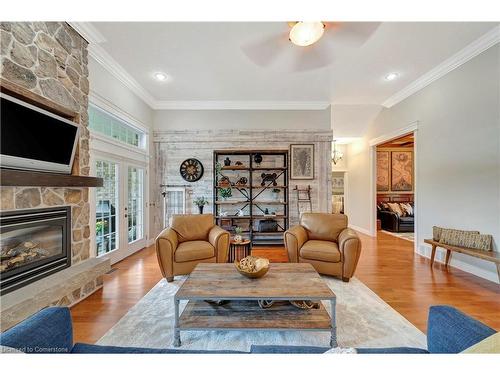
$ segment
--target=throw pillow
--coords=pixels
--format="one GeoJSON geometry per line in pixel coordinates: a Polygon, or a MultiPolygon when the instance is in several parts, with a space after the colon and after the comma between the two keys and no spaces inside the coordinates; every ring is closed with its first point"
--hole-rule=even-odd
{"type": "Polygon", "coordinates": [[[480,233],[476,231],[469,231],[450,229],[443,229],[441,233],[440,240],[441,243],[450,245],[455,246],[473,248],[485,250],[491,250],[491,240],[489,240],[488,235],[480,235],[480,233]],[[483,238],[481,236],[487,236],[483,238]]]}
{"type": "Polygon", "coordinates": [[[461,352],[462,353],[477,354],[500,353],[500,332],[497,333],[490,336],[476,344],[472,346],[461,352]]]}
{"type": "Polygon", "coordinates": [[[433,226],[433,240],[439,242],[441,237],[441,235],[443,228],[435,226],[433,226]]]}
{"type": "Polygon", "coordinates": [[[487,251],[492,251],[492,235],[484,234],[480,234],[475,233],[467,235],[464,239],[464,245],[465,247],[475,249],[487,251]]]}
{"type": "Polygon", "coordinates": [[[411,205],[407,203],[400,203],[400,205],[405,212],[406,214],[406,216],[413,216],[413,209],[411,205]]]}
{"type": "MultiPolygon", "coordinates": [[[[433,240],[438,242],[447,243],[441,241],[442,237],[443,231],[452,231],[459,235],[462,233],[469,233],[478,234],[481,232],[477,231],[471,231],[457,230],[433,226],[433,240]]],[[[448,237],[453,235],[452,234],[447,232],[447,241],[449,240],[448,237]]],[[[452,245],[454,244],[450,243],[448,244],[452,245]]],[[[458,246],[460,245],[455,245],[458,246]]]]}
{"type": "Polygon", "coordinates": [[[337,348],[333,348],[325,352],[324,354],[357,354],[357,350],[354,348],[347,348],[335,347],[337,348]]]}
{"type": "Polygon", "coordinates": [[[401,208],[399,204],[397,203],[388,203],[389,209],[393,212],[397,214],[401,217],[404,216],[404,213],[401,208]]]}

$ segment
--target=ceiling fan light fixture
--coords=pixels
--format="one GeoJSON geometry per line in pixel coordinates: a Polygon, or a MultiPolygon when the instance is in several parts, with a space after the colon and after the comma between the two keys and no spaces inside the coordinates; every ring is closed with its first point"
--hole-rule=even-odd
{"type": "Polygon", "coordinates": [[[294,44],[298,46],[308,46],[313,44],[317,42],[322,36],[324,32],[325,27],[324,23],[320,21],[316,22],[307,22],[299,21],[293,25],[290,31],[289,36],[290,41],[294,44]]]}

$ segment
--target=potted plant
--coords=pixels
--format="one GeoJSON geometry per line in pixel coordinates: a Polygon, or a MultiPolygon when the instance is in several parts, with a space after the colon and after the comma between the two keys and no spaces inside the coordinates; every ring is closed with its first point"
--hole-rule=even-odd
{"type": "Polygon", "coordinates": [[[234,237],[234,241],[240,243],[238,242],[242,242],[243,238],[242,237],[243,229],[240,227],[236,227],[235,230],[236,235],[234,237]]]}
{"type": "Polygon", "coordinates": [[[232,196],[232,191],[231,187],[227,187],[229,188],[223,188],[219,189],[219,194],[222,200],[226,200],[232,196]]]}
{"type": "Polygon", "coordinates": [[[279,200],[279,196],[280,190],[279,188],[273,188],[272,191],[272,199],[275,200],[279,200]]]}
{"type": "Polygon", "coordinates": [[[198,197],[193,201],[195,205],[197,205],[199,210],[199,214],[203,214],[204,206],[208,204],[209,203],[207,199],[203,196],[199,197],[198,197]]]}

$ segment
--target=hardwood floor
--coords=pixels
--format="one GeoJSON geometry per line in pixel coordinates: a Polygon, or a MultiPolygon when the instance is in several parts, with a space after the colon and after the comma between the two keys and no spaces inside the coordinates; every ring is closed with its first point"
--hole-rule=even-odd
{"type": "MultiPolygon", "coordinates": [[[[413,253],[413,243],[380,232],[376,239],[361,234],[363,250],[355,276],[413,324],[425,333],[428,309],[430,305],[443,304],[453,305],[495,329],[500,331],[500,286],[454,268],[446,269],[442,264],[437,264],[431,269],[429,260],[413,253]]],[[[94,343],[105,333],[162,278],[157,263],[154,247],[149,247],[114,265],[115,271],[105,276],[104,287],[83,301],[71,308],[74,327],[74,340],[80,342],[94,343]]],[[[267,257],[273,262],[287,262],[287,257],[285,248],[254,248],[253,254],[267,257]]]]}

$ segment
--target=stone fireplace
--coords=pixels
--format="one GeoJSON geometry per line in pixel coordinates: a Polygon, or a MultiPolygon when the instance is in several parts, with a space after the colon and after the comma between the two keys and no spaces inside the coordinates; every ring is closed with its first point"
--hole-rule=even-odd
{"type": "MultiPolygon", "coordinates": [[[[0,22],[1,51],[0,72],[2,87],[15,87],[35,98],[41,98],[45,103],[54,103],[54,108],[64,109],[74,114],[70,119],[80,124],[80,137],[78,147],[78,155],[73,166],[73,175],[89,176],[89,161],[88,98],[89,91],[87,42],[65,22],[0,22]]],[[[102,287],[104,273],[109,269],[109,263],[94,257],[90,248],[91,224],[89,200],[89,188],[69,185],[45,186],[27,185],[0,187],[0,210],[3,220],[5,212],[21,214],[25,210],[37,210],[41,212],[48,210],[70,210],[71,224],[62,236],[69,245],[65,266],[70,266],[33,283],[5,293],[2,287],[1,320],[1,330],[6,329],[46,306],[55,305],[70,306],[102,287]]],[[[8,244],[5,251],[24,253],[25,262],[29,259],[43,263],[42,250],[51,251],[40,247],[42,239],[22,240],[17,245],[8,244]]],[[[12,266],[13,258],[6,254],[1,256],[12,266]]],[[[37,105],[36,99],[30,103],[37,105]]],[[[2,271],[2,284],[4,279],[2,271]]]]}

